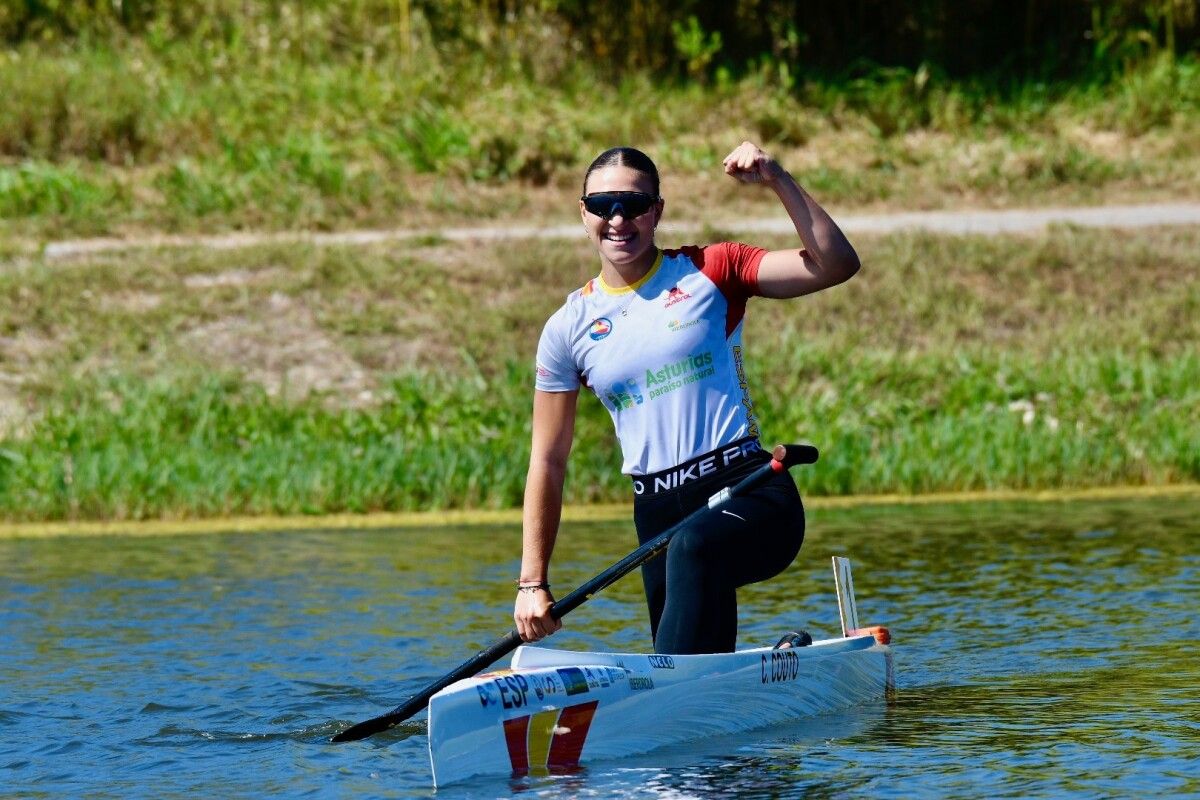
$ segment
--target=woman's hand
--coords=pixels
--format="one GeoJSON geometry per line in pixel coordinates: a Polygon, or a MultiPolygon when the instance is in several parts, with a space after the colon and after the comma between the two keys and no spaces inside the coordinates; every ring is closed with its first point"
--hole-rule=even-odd
{"type": "Polygon", "coordinates": [[[514,619],[518,633],[524,642],[535,642],[553,633],[561,628],[561,622],[551,616],[550,609],[554,599],[548,589],[539,589],[534,591],[524,590],[518,591],[514,609],[514,619]]]}
{"type": "Polygon", "coordinates": [[[726,156],[723,162],[725,173],[744,183],[772,183],[786,172],[770,155],[751,142],[745,141],[726,156]]]}

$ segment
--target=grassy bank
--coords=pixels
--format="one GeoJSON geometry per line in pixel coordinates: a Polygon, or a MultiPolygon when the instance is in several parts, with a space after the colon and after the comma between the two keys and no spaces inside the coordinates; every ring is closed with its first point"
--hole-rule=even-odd
{"type": "MultiPolygon", "coordinates": [[[[531,354],[543,319],[595,269],[586,243],[524,241],[511,248],[426,240],[399,248],[265,248],[224,252],[147,252],[51,264],[20,257],[0,271],[0,409],[6,430],[0,443],[0,515],[11,520],[140,518],[513,506],[519,502],[527,452],[531,354]]],[[[749,371],[767,441],[807,438],[823,448],[822,462],[801,477],[810,495],[1165,484],[1200,480],[1200,229],[1123,232],[1059,229],[1037,238],[941,237],[912,233],[858,241],[866,269],[846,287],[788,304],[752,302],[746,332],[749,371]]],[[[585,397],[567,493],[572,504],[627,499],[609,423],[596,401],[585,397]]]]}
{"type": "Polygon", "coordinates": [[[678,217],[706,219],[718,201],[725,212],[757,214],[771,207],[762,194],[740,193],[731,205],[728,183],[717,168],[725,152],[746,137],[763,142],[824,201],[839,207],[940,207],[1102,202],[1198,196],[1194,176],[1200,172],[1200,64],[1194,56],[1146,58],[1105,79],[1052,83],[946,78],[936,71],[893,69],[840,78],[794,75],[775,62],[701,81],[663,81],[649,71],[619,71],[619,76],[575,57],[559,31],[534,27],[488,51],[444,51],[427,42],[412,52],[296,48],[286,27],[225,40],[125,38],[13,45],[0,58],[0,241],[143,232],[462,224],[482,219],[569,222],[581,172],[595,154],[615,143],[636,143],[658,158],[668,178],[664,188],[678,217]]]}

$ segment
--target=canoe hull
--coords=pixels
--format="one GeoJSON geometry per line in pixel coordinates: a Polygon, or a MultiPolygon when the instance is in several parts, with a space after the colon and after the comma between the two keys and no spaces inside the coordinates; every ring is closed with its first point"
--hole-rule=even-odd
{"type": "Polygon", "coordinates": [[[810,647],[782,650],[763,648],[724,654],[680,656],[584,653],[523,646],[515,652],[510,669],[487,673],[454,684],[435,695],[429,702],[429,745],[435,785],[444,785],[478,775],[544,774],[571,770],[583,762],[630,756],[688,740],[733,733],[845,708],[884,697],[893,686],[891,649],[868,635],[816,641],[810,647]]]}

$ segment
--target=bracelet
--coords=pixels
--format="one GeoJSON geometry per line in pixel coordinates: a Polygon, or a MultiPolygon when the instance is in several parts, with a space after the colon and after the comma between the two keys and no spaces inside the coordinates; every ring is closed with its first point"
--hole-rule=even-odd
{"type": "Polygon", "coordinates": [[[518,582],[517,592],[522,592],[526,591],[531,592],[542,590],[550,590],[550,586],[547,582],[544,581],[540,582],[518,582]]]}

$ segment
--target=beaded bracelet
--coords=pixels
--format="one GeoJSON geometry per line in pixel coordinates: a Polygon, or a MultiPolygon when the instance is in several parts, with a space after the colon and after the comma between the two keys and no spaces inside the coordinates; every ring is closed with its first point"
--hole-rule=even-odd
{"type": "Polygon", "coordinates": [[[518,592],[530,591],[549,590],[550,586],[547,582],[541,581],[543,582],[531,583],[533,582],[526,583],[518,582],[518,592]]]}

